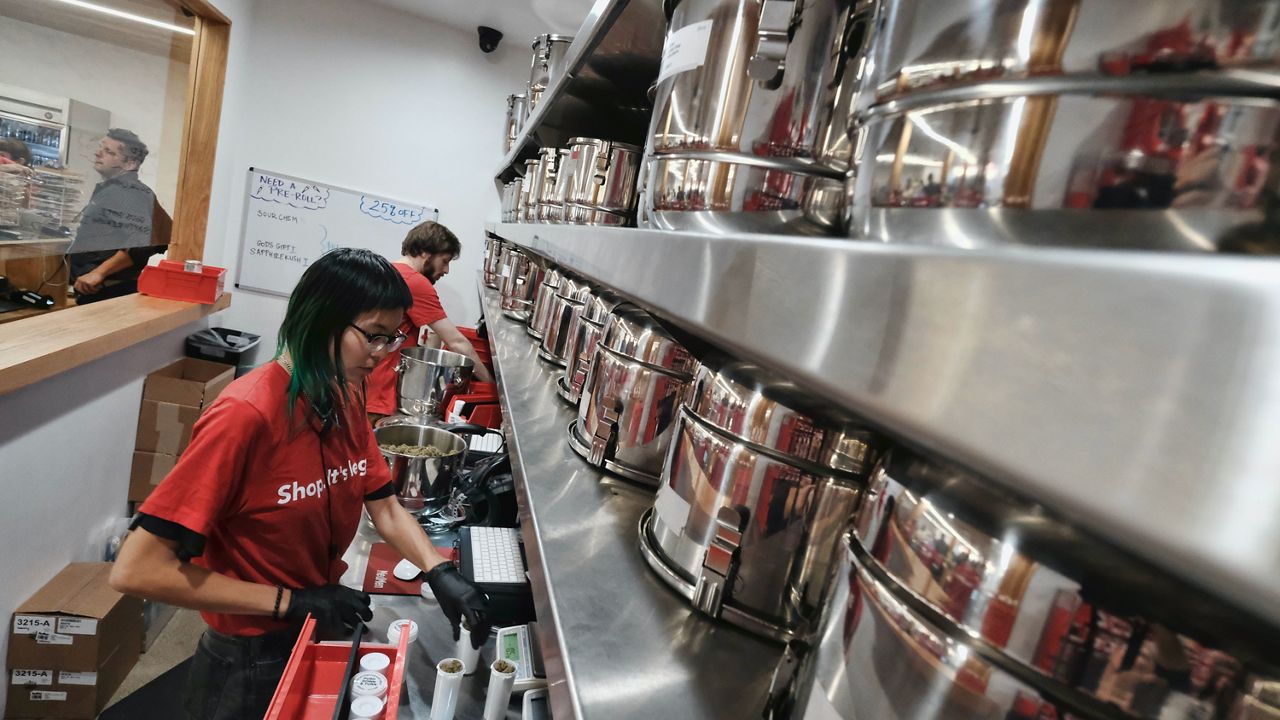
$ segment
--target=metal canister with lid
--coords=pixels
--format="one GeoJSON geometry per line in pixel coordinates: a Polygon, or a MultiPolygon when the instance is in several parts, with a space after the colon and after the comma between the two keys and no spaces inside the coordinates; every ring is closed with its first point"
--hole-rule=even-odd
{"type": "Polygon", "coordinates": [[[536,221],[538,191],[537,182],[539,175],[538,166],[539,158],[532,158],[524,162],[524,172],[521,190],[521,198],[520,209],[516,221],[522,223],[532,223],[536,221]]]}
{"type": "Polygon", "coordinates": [[[503,256],[500,290],[500,306],[503,314],[510,318],[522,321],[526,320],[531,309],[533,288],[529,286],[535,273],[530,257],[520,250],[513,247],[507,249],[503,256]]]}
{"type": "Polygon", "coordinates": [[[567,51],[573,40],[572,36],[553,34],[543,34],[537,36],[532,44],[533,52],[528,90],[528,108],[530,113],[536,108],[546,90],[564,75],[567,62],[567,51]]]}
{"type": "Polygon", "coordinates": [[[503,250],[503,245],[502,241],[492,236],[487,236],[486,240],[483,270],[483,281],[486,286],[493,289],[499,289],[499,282],[501,278],[501,269],[503,250]]]}
{"type": "Polygon", "coordinates": [[[703,362],[678,418],[653,508],[641,519],[640,540],[648,564],[699,611],[772,639],[787,640],[818,619],[841,532],[848,526],[866,476],[874,462],[875,439],[869,429],[831,411],[761,367],[717,357],[703,362]]]}
{"type": "Polygon", "coordinates": [[[509,152],[521,134],[527,114],[527,96],[523,94],[508,95],[504,137],[504,154],[509,152]]]}
{"type": "Polygon", "coordinates": [[[691,380],[696,361],[686,348],[653,318],[633,305],[623,304],[615,307],[609,316],[583,388],[577,418],[568,428],[570,446],[590,462],[628,480],[652,487],[657,483],[670,440],[677,409],[691,380]]]}
{"type": "Polygon", "coordinates": [[[569,331],[574,321],[581,313],[591,293],[590,286],[585,282],[571,278],[566,278],[552,299],[548,313],[546,328],[538,353],[539,357],[563,368],[567,363],[568,344],[570,336],[569,331]]]}
{"type": "Polygon", "coordinates": [[[534,302],[526,331],[530,335],[536,339],[541,340],[546,331],[551,301],[555,294],[559,289],[564,280],[563,274],[557,268],[548,268],[543,275],[540,283],[535,291],[534,302]]]}
{"type": "Polygon", "coordinates": [[[1273,718],[1280,717],[1280,695],[1275,648],[1280,646],[1280,631],[1081,529],[1055,513],[966,470],[896,447],[881,460],[872,476],[852,529],[841,542],[822,623],[808,636],[790,645],[771,693],[771,717],[816,720],[857,717],[952,718],[1273,718]]]}
{"type": "Polygon", "coordinates": [[[573,224],[616,226],[625,225],[633,219],[637,201],[636,181],[641,154],[641,148],[630,144],[584,137],[577,137],[570,140],[570,161],[573,167],[571,182],[567,185],[564,203],[564,221],[573,224]]]}
{"type": "Polygon", "coordinates": [[[552,218],[557,208],[555,201],[555,191],[561,153],[557,148],[542,148],[538,153],[537,172],[534,194],[536,205],[534,212],[534,221],[541,223],[557,222],[552,218]]]}
{"type": "Polygon", "coordinates": [[[583,387],[608,315],[620,302],[618,298],[602,290],[596,289],[586,301],[581,311],[571,322],[568,332],[569,336],[565,370],[557,383],[557,392],[564,401],[576,406],[580,399],[583,387]]]}

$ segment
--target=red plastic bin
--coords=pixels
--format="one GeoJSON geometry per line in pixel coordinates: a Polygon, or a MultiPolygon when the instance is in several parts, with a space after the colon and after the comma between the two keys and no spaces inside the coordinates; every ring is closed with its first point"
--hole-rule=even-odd
{"type": "Polygon", "coordinates": [[[214,304],[224,292],[225,268],[202,265],[198,271],[187,271],[183,262],[161,260],[158,265],[145,267],[139,277],[138,288],[141,294],[160,298],[207,304],[214,304]]]}
{"type": "MultiPolygon", "coordinates": [[[[342,642],[316,642],[315,620],[308,615],[286,666],[264,720],[331,720],[336,710],[337,700],[346,672],[352,643],[342,642]]],[[[367,653],[380,652],[388,654],[392,659],[388,679],[387,702],[381,720],[396,720],[408,649],[409,635],[403,632],[397,645],[368,642],[361,642],[356,662],[367,653]]],[[[349,703],[351,695],[348,691],[346,698],[349,703]]]]}

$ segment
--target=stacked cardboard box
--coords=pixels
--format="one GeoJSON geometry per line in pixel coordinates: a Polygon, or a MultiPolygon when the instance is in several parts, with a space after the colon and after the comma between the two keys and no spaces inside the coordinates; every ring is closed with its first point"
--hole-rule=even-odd
{"type": "Polygon", "coordinates": [[[9,677],[5,718],[49,718],[92,720],[105,705],[140,657],[143,633],[142,600],[118,594],[107,585],[110,563],[71,563],[17,609],[12,618],[7,661],[9,677]]]}
{"type": "Polygon", "coordinates": [[[200,415],[234,377],[235,366],[190,358],[186,358],[149,374],[144,382],[143,397],[138,426],[128,500],[138,502],[144,500],[172,468],[190,441],[193,426],[200,415]]]}

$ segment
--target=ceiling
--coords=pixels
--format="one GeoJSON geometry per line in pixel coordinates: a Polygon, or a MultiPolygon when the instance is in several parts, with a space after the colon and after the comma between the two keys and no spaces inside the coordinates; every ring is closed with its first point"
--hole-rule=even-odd
{"type": "Polygon", "coordinates": [[[504,41],[518,39],[521,44],[526,44],[539,34],[549,32],[572,34],[578,30],[593,4],[593,0],[368,0],[420,17],[473,32],[478,25],[486,25],[504,32],[504,41]]]}

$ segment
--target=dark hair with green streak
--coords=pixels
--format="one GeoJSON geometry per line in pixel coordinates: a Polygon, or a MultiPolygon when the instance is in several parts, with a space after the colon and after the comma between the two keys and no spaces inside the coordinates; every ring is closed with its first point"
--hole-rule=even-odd
{"type": "Polygon", "coordinates": [[[279,334],[277,357],[288,350],[293,367],[288,392],[288,405],[291,418],[299,395],[305,396],[319,417],[337,423],[342,415],[334,411],[349,401],[340,349],[342,337],[356,317],[371,311],[406,309],[412,304],[412,296],[400,273],[382,256],[366,249],[340,248],[328,252],[308,267],[291,294],[279,334]]]}

